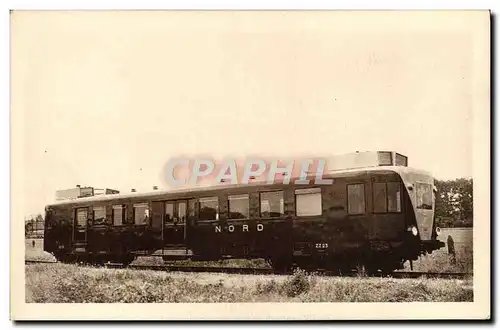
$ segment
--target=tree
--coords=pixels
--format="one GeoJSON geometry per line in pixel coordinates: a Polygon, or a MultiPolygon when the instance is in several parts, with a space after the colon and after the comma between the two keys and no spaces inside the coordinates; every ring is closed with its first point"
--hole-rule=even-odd
{"type": "Polygon", "coordinates": [[[39,230],[43,229],[44,225],[44,219],[42,215],[40,214],[38,214],[35,219],[35,230],[39,230]]]}
{"type": "Polygon", "coordinates": [[[25,236],[27,236],[33,232],[33,226],[31,222],[30,220],[30,222],[26,222],[25,225],[25,236]]]}
{"type": "Polygon", "coordinates": [[[444,181],[436,180],[435,183],[437,190],[435,206],[435,215],[438,220],[438,226],[447,227],[468,226],[472,226],[473,218],[473,183],[472,179],[459,178],[459,179],[444,181]]]}

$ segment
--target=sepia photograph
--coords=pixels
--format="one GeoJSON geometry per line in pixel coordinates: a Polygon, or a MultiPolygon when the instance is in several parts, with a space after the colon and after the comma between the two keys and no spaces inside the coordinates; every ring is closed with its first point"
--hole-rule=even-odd
{"type": "Polygon", "coordinates": [[[201,11],[90,11],[14,10],[10,12],[11,163],[10,274],[11,320],[240,320],[479,319],[491,318],[490,119],[490,46],[491,14],[488,10],[454,11],[201,11]]]}

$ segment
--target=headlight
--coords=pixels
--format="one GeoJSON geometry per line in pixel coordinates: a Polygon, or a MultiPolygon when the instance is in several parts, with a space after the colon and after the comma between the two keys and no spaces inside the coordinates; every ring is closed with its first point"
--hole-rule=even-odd
{"type": "Polygon", "coordinates": [[[418,234],[418,229],[414,226],[410,227],[408,229],[409,233],[410,232],[415,236],[419,235],[418,234]]]}
{"type": "Polygon", "coordinates": [[[441,229],[438,227],[436,227],[435,232],[436,230],[436,235],[439,236],[441,232],[441,229]]]}

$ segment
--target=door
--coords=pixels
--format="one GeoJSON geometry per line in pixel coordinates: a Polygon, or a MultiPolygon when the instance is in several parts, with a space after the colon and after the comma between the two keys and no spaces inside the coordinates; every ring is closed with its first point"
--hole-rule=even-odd
{"type": "Polygon", "coordinates": [[[187,200],[179,200],[177,201],[169,201],[165,203],[165,211],[163,231],[163,238],[165,246],[185,246],[186,228],[187,200]]]}
{"type": "Polygon", "coordinates": [[[88,208],[79,208],[75,210],[75,219],[73,229],[73,239],[75,243],[77,242],[79,243],[88,241],[87,240],[87,232],[88,212],[88,208]]]}
{"type": "Polygon", "coordinates": [[[162,200],[161,202],[152,202],[152,210],[151,225],[151,229],[155,242],[156,247],[156,241],[161,241],[159,245],[163,246],[163,222],[165,215],[165,204],[162,200]]]}

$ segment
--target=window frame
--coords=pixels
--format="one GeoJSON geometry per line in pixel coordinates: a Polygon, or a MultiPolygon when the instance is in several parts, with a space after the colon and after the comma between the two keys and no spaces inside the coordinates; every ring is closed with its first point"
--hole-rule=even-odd
{"type": "Polygon", "coordinates": [[[163,225],[169,225],[174,224],[175,212],[175,201],[171,200],[173,201],[165,201],[164,204],[164,214],[163,225]],[[170,214],[167,211],[167,205],[171,205],[172,207],[172,213],[170,214]],[[167,214],[172,215],[171,216],[169,221],[167,221],[167,215],[167,214]]]}
{"type": "Polygon", "coordinates": [[[100,226],[107,225],[107,210],[105,205],[95,205],[97,206],[92,206],[92,226],[100,226]],[[103,222],[98,224],[95,223],[96,219],[95,215],[96,209],[102,209],[104,212],[103,222]]]}
{"type": "Polygon", "coordinates": [[[307,188],[300,188],[294,189],[294,209],[295,215],[296,217],[305,218],[323,216],[324,212],[323,203],[323,191],[321,187],[311,187],[307,188]],[[297,211],[298,211],[298,208],[297,197],[301,195],[317,195],[315,194],[319,194],[320,200],[320,212],[319,214],[309,215],[299,215],[297,211]],[[305,193],[301,193],[297,194],[297,191],[303,191],[305,190],[315,190],[315,192],[305,193]]]}
{"type": "Polygon", "coordinates": [[[132,205],[133,209],[133,225],[136,226],[147,226],[149,225],[151,216],[150,207],[149,203],[145,202],[141,203],[137,203],[132,205]],[[147,210],[148,216],[147,214],[148,220],[146,223],[136,223],[136,211],[140,206],[145,206],[145,210],[147,210]]]}
{"type": "Polygon", "coordinates": [[[216,222],[220,221],[220,203],[219,196],[215,195],[213,195],[209,196],[201,197],[197,198],[197,222],[206,223],[216,222]],[[201,211],[202,201],[203,199],[215,199],[217,200],[216,219],[203,219],[203,221],[200,217],[201,215],[201,211]]]}
{"type": "Polygon", "coordinates": [[[112,206],[112,226],[121,226],[126,225],[125,221],[126,213],[126,205],[122,204],[115,204],[113,205],[112,206]],[[121,224],[116,224],[115,221],[115,210],[118,209],[119,206],[121,209],[122,214],[121,217],[121,224]]]}
{"type": "MultiPolygon", "coordinates": [[[[387,200],[386,198],[387,208],[387,213],[402,213],[403,211],[403,200],[402,195],[403,191],[401,182],[397,181],[387,181],[386,184],[386,194],[387,200]],[[400,210],[398,211],[390,211],[389,208],[389,185],[390,183],[397,184],[399,189],[399,202],[400,210]]],[[[396,200],[396,204],[397,206],[397,202],[396,200]]]]}
{"type": "Polygon", "coordinates": [[[175,204],[174,216],[177,216],[177,220],[176,224],[183,225],[187,223],[188,211],[188,200],[184,199],[180,200],[176,200],[175,204]],[[183,220],[180,214],[180,205],[183,204],[185,205],[184,212],[184,218],[183,220]]]}
{"type": "Polygon", "coordinates": [[[377,181],[372,183],[372,197],[373,205],[372,209],[374,214],[398,213],[402,213],[402,198],[401,193],[402,191],[401,182],[395,181],[377,181]],[[396,184],[398,185],[400,194],[399,195],[399,200],[400,210],[398,211],[390,211],[389,208],[389,184],[393,183],[391,184],[396,184]],[[384,184],[385,188],[385,211],[375,211],[375,190],[374,188],[375,184],[384,184]]]}
{"type": "Polygon", "coordinates": [[[282,189],[279,189],[275,190],[266,190],[260,191],[258,192],[259,200],[259,218],[264,219],[277,219],[285,216],[286,212],[285,211],[285,204],[284,206],[285,198],[285,191],[282,189]],[[275,193],[277,192],[281,192],[281,199],[283,202],[283,212],[278,216],[263,216],[262,213],[262,194],[269,193],[275,193]]]}
{"type": "Polygon", "coordinates": [[[387,182],[383,182],[377,181],[379,182],[373,182],[372,187],[372,203],[373,207],[372,207],[374,215],[375,214],[381,214],[388,213],[388,191],[387,182]],[[383,185],[384,189],[384,210],[382,211],[376,211],[375,206],[376,208],[376,201],[375,194],[376,190],[375,189],[375,185],[383,185]]]}
{"type": "Polygon", "coordinates": [[[348,216],[355,216],[366,215],[367,213],[367,208],[366,189],[366,182],[355,182],[351,183],[347,183],[346,185],[346,189],[347,213],[348,216]],[[352,213],[350,212],[349,203],[350,198],[349,193],[349,186],[355,186],[357,185],[362,185],[363,187],[363,199],[364,205],[363,212],[361,213],[352,213]]]}
{"type": "Polygon", "coordinates": [[[416,209],[420,210],[424,210],[431,211],[435,209],[435,205],[433,205],[433,198],[434,198],[433,194],[434,194],[433,190],[433,186],[431,183],[421,182],[417,182],[419,181],[415,182],[415,199],[416,209]],[[427,208],[419,207],[418,202],[418,191],[419,193],[418,185],[425,185],[429,187],[431,207],[429,208],[427,208]]]}
{"type": "Polygon", "coordinates": [[[227,205],[228,209],[227,218],[229,220],[248,220],[250,217],[250,194],[248,193],[242,193],[240,194],[232,194],[227,196],[227,205]],[[247,216],[242,218],[232,218],[231,215],[231,197],[238,197],[241,196],[246,196],[247,206],[246,204],[247,210],[247,216]]]}

